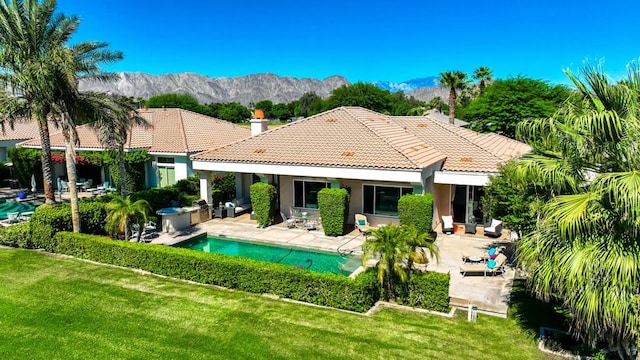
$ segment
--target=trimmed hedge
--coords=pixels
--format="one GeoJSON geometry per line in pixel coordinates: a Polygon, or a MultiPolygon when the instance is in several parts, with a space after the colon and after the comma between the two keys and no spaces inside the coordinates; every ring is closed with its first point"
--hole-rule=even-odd
{"type": "Polygon", "coordinates": [[[411,275],[407,286],[408,292],[406,291],[398,297],[397,301],[401,304],[413,307],[443,312],[447,312],[450,310],[449,305],[449,293],[450,275],[441,273],[431,272],[419,272],[411,275]]]}
{"type": "Polygon", "coordinates": [[[354,279],[334,274],[318,273],[280,264],[272,264],[239,257],[234,257],[165,246],[118,241],[114,241],[105,237],[65,232],[61,232],[55,235],[53,248],[56,252],[108,264],[142,269],[157,274],[256,293],[268,293],[291,299],[337,308],[360,312],[366,311],[374,305],[380,293],[374,273],[366,272],[354,279]]]}
{"type": "MultiPolygon", "coordinates": [[[[32,241],[35,247],[42,248],[50,251],[54,251],[53,238],[56,233],[60,231],[72,231],[70,203],[51,205],[43,205],[38,207],[29,221],[30,225],[32,241]]],[[[80,200],[79,207],[81,226],[83,233],[104,235],[106,233],[104,228],[106,216],[105,203],[98,201],[88,201],[80,200]]]]}
{"type": "Polygon", "coordinates": [[[275,186],[265,183],[259,182],[251,185],[250,190],[250,194],[253,211],[255,212],[255,216],[257,223],[260,227],[266,227],[272,224],[277,210],[277,192],[275,186]]]}
{"type": "Polygon", "coordinates": [[[426,233],[430,233],[432,229],[433,207],[433,197],[429,192],[423,195],[408,194],[401,197],[398,202],[398,215],[400,225],[415,226],[418,230],[420,234],[426,233]]]}
{"type": "Polygon", "coordinates": [[[344,226],[347,220],[349,212],[349,205],[350,197],[348,191],[343,188],[326,188],[318,191],[318,199],[319,211],[325,236],[341,236],[344,232],[344,226]]]}
{"type": "Polygon", "coordinates": [[[30,222],[22,223],[8,227],[0,227],[0,245],[23,248],[34,248],[34,245],[32,241],[30,226],[30,222]]]}

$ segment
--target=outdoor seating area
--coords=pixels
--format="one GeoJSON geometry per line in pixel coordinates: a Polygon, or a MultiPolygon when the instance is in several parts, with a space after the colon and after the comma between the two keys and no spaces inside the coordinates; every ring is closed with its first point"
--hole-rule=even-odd
{"type": "Polygon", "coordinates": [[[282,211],[280,213],[284,223],[287,228],[298,228],[308,230],[317,230],[320,226],[320,218],[314,216],[307,211],[303,211],[297,208],[291,207],[290,212],[291,216],[287,217],[282,211]]]}
{"type": "Polygon", "coordinates": [[[133,230],[129,238],[130,241],[137,241],[140,234],[140,240],[143,242],[151,242],[155,238],[159,237],[157,229],[157,225],[154,221],[150,221],[145,223],[141,235],[140,232],[140,227],[137,223],[132,226],[133,230]]]}
{"type": "Polygon", "coordinates": [[[481,274],[486,277],[488,275],[504,274],[504,268],[506,264],[507,258],[504,253],[505,247],[501,246],[499,247],[491,247],[486,253],[478,254],[462,254],[462,264],[460,267],[460,273],[464,276],[472,274],[481,274]]]}

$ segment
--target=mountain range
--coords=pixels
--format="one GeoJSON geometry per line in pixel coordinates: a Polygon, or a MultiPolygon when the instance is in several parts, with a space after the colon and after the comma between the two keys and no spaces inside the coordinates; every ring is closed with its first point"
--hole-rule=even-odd
{"type": "MultiPolygon", "coordinates": [[[[81,82],[80,87],[81,91],[96,91],[135,97],[146,98],[156,95],[168,93],[188,93],[197,98],[200,103],[220,103],[237,102],[246,106],[263,100],[270,100],[276,103],[286,103],[299,99],[304,93],[314,92],[323,98],[328,97],[332,90],[343,85],[350,85],[349,81],[341,76],[331,76],[324,79],[283,77],[270,73],[265,73],[234,77],[226,77],[214,78],[192,73],[186,73],[157,75],[135,72],[118,72],[119,80],[111,82],[103,82],[95,80],[86,80],[81,82]]],[[[377,81],[373,83],[379,87],[394,92],[401,90],[423,101],[428,101],[435,96],[446,96],[447,92],[442,87],[436,87],[435,76],[401,82],[377,81]]]]}
{"type": "Polygon", "coordinates": [[[437,81],[438,77],[434,76],[429,77],[408,80],[403,82],[379,81],[375,81],[372,83],[383,89],[388,90],[392,92],[402,91],[407,94],[420,88],[427,87],[437,87],[438,85],[437,81]]]}

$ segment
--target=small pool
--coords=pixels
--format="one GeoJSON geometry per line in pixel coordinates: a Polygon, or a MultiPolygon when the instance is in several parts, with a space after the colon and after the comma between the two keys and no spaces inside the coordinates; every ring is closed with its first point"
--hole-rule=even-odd
{"type": "Polygon", "coordinates": [[[0,204],[0,219],[7,219],[7,213],[16,212],[24,213],[25,212],[31,212],[35,211],[36,206],[30,203],[26,202],[15,202],[10,201],[0,204]]]}
{"type": "Polygon", "coordinates": [[[349,275],[355,271],[361,264],[361,257],[350,255],[341,255],[336,253],[316,252],[308,250],[290,248],[231,239],[208,236],[202,235],[175,245],[179,247],[187,248],[198,251],[223,254],[231,256],[240,256],[266,262],[278,263],[303,268],[323,273],[327,272],[345,275],[349,275]]]}

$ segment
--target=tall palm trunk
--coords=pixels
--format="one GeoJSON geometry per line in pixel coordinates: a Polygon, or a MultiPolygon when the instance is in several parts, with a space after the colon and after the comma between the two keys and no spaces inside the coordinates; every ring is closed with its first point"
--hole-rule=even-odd
{"type": "Polygon", "coordinates": [[[43,181],[45,197],[45,204],[50,205],[55,204],[55,200],[53,186],[53,179],[51,155],[50,141],[50,137],[47,120],[41,121],[39,119],[39,130],[42,147],[41,159],[43,175],[43,181]]]}
{"type": "Polygon", "coordinates": [[[449,99],[449,123],[454,125],[455,121],[455,107],[456,93],[454,88],[450,88],[449,99]]]}
{"type": "Polygon", "coordinates": [[[75,152],[74,145],[71,139],[70,130],[67,125],[63,125],[63,131],[65,146],[65,157],[70,193],[70,199],[72,220],[73,232],[79,233],[81,230],[78,202],[77,181],[77,177],[75,159],[75,152]]]}
{"type": "MultiPolygon", "coordinates": [[[[121,196],[125,199],[127,194],[126,183],[126,171],[125,167],[124,148],[124,143],[120,143],[122,144],[118,144],[119,166],[119,174],[120,180],[121,196]]],[[[126,130],[122,128],[121,133],[121,139],[126,139],[126,130]]]]}

